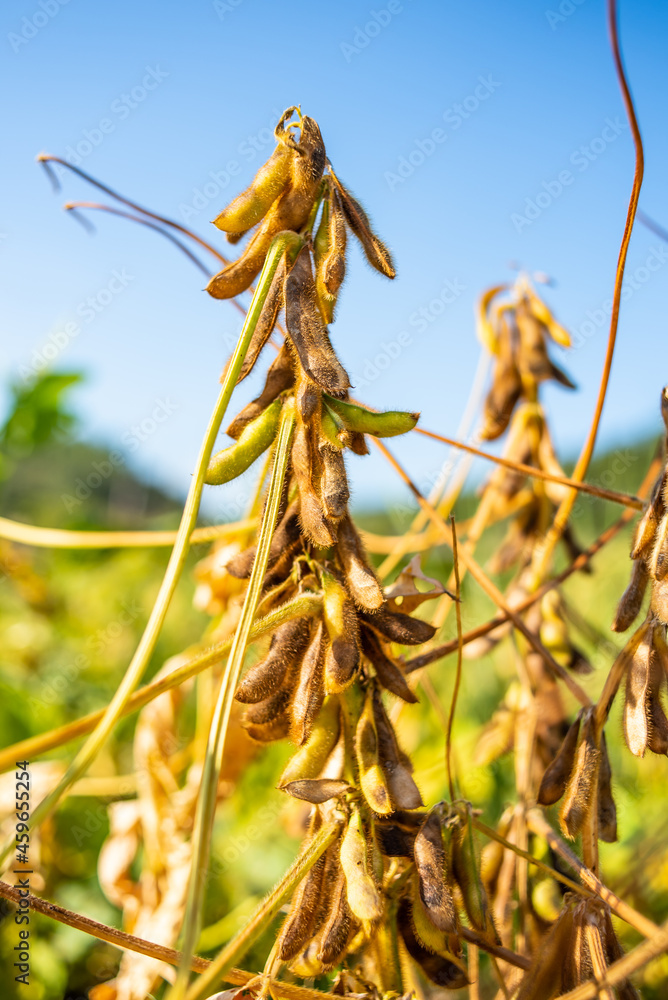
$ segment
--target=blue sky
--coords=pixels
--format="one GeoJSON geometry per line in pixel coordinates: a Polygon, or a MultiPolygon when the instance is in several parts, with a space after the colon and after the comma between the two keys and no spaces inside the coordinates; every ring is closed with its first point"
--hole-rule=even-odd
{"type": "MultiPolygon", "coordinates": [[[[336,172],[364,203],[395,256],[399,277],[391,283],[374,273],[354,248],[332,338],[360,396],[376,407],[420,409],[424,427],[454,435],[476,370],[479,351],[473,328],[473,304],[483,288],[512,277],[512,262],[555,279],[545,294],[562,323],[574,331],[576,348],[560,360],[580,387],[577,394],[550,387],[544,393],[561,455],[574,454],[591,419],[607,335],[606,302],[610,297],[633,171],[633,148],[609,54],[604,5],[600,0],[430,2],[426,0],[324,3],[301,0],[209,0],[100,4],[76,0],[6,0],[0,13],[5,134],[0,222],[2,383],[57,347],[55,370],[84,369],[89,379],[76,398],[88,435],[112,450],[126,447],[132,466],[179,494],[184,494],[217,389],[218,376],[241,324],[235,309],[202,293],[203,276],[160,237],[118,219],[96,216],[97,234],[89,235],[59,208],[65,200],[98,198],[93,189],[69,175],[57,196],[33,158],[41,151],[79,156],[82,168],[157,211],[185,222],[225,250],[210,220],[251,178],[273,147],[269,131],[284,108],[295,103],[319,121],[336,172]],[[145,434],[157,406],[165,417],[145,434]]],[[[665,328],[668,293],[668,247],[640,225],[631,242],[628,286],[600,443],[620,442],[658,428],[658,399],[668,375],[665,328]]],[[[646,176],[640,206],[668,226],[668,137],[665,84],[668,7],[658,2],[621,2],[621,39],[646,149],[646,176]]],[[[377,456],[350,463],[357,502],[387,502],[404,494],[377,456]]],[[[394,448],[425,489],[445,457],[445,448],[412,436],[394,448]]],[[[212,514],[242,507],[247,485],[206,499],[212,514]]],[[[240,390],[235,413],[258,384],[240,390]]]]}

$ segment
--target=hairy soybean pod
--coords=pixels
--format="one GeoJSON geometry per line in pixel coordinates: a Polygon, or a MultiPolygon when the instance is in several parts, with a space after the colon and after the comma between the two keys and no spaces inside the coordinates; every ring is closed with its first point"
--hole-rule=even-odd
{"type": "Polygon", "coordinates": [[[545,340],[545,327],[535,317],[524,302],[519,302],[515,311],[515,318],[520,338],[520,344],[517,357],[519,370],[522,374],[534,379],[539,382],[550,378],[554,379],[564,386],[574,390],[575,386],[565,373],[554,364],[549,357],[545,340]]]}
{"type": "Polygon", "coordinates": [[[317,929],[315,926],[317,914],[323,889],[323,885],[328,853],[324,853],[316,862],[299,885],[293,897],[289,912],[282,927],[278,940],[278,955],[282,961],[288,961],[295,957],[317,929]]]}
{"type": "Polygon", "coordinates": [[[311,733],[315,720],[324,700],[323,666],[324,624],[320,621],[303,657],[299,670],[298,682],[291,708],[292,721],[291,730],[291,739],[299,746],[305,743],[311,733]]]}
{"type": "Polygon", "coordinates": [[[249,374],[273,331],[281,308],[283,304],[283,288],[287,267],[285,254],[283,254],[272,280],[241,369],[237,382],[241,382],[249,374]]]}
{"type": "Polygon", "coordinates": [[[293,365],[287,348],[284,344],[277,356],[272,363],[268,371],[264,387],[260,395],[244,407],[227,428],[227,434],[234,439],[238,439],[244,428],[261,413],[283,392],[291,387],[294,381],[293,365]]]}
{"type": "Polygon", "coordinates": [[[600,749],[601,753],[598,783],[598,834],[600,839],[609,843],[614,843],[617,839],[617,819],[616,808],[612,792],[612,775],[605,734],[602,730],[600,749]]]}
{"type": "Polygon", "coordinates": [[[431,921],[420,896],[419,887],[419,879],[414,871],[410,884],[410,890],[411,912],[413,927],[416,935],[421,944],[430,952],[446,957],[451,955],[449,947],[449,935],[438,929],[431,921]]]}
{"type": "Polygon", "coordinates": [[[306,743],[300,747],[285,767],[278,784],[280,789],[292,781],[312,779],[320,775],[339,738],[340,730],[340,706],[337,697],[328,697],[325,701],[314,723],[311,734],[306,743]]]}
{"type": "Polygon", "coordinates": [[[385,654],[374,632],[368,628],[362,628],[361,633],[361,640],[362,650],[364,654],[374,666],[378,679],[384,688],[408,703],[417,703],[418,699],[409,686],[399,667],[385,654]]]}
{"type": "Polygon", "coordinates": [[[340,851],[340,859],[346,881],[346,890],[348,903],[353,914],[361,921],[374,921],[381,918],[383,911],[382,899],[372,874],[366,835],[359,810],[353,805],[345,833],[342,839],[340,851]]]}
{"type": "Polygon", "coordinates": [[[564,966],[564,958],[570,949],[573,929],[573,907],[567,900],[559,917],[549,930],[542,943],[540,950],[534,959],[530,968],[523,977],[516,1000],[551,1000],[562,992],[562,974],[564,966]]]}
{"type": "Polygon", "coordinates": [[[265,658],[249,668],[238,687],[235,696],[238,701],[246,704],[260,702],[272,695],[282,686],[287,671],[290,665],[297,661],[307,645],[310,633],[310,620],[306,618],[296,618],[283,623],[273,634],[269,651],[265,658]]]}
{"type": "Polygon", "coordinates": [[[325,393],[324,400],[325,404],[350,432],[367,433],[377,437],[390,437],[400,435],[412,430],[418,422],[419,414],[403,411],[393,411],[375,412],[357,404],[341,399],[333,398],[325,393]]]}
{"type": "Polygon", "coordinates": [[[634,755],[643,757],[647,746],[649,731],[647,707],[650,686],[650,670],[653,648],[653,629],[650,627],[635,651],[627,668],[626,691],[623,719],[624,732],[628,748],[634,755]]]}
{"type": "Polygon", "coordinates": [[[305,372],[318,387],[334,396],[342,395],[351,387],[348,375],[336,356],[317,304],[315,285],[312,272],[310,250],[305,245],[298,255],[286,278],[284,292],[287,331],[305,372]]]}
{"type": "Polygon", "coordinates": [[[644,558],[640,557],[633,560],[631,579],[619,602],[611,629],[617,632],[622,632],[627,630],[636,618],[641,608],[649,577],[649,573],[644,558]]]}
{"type": "Polygon", "coordinates": [[[302,531],[310,541],[321,547],[330,547],[335,541],[326,520],[322,505],[313,485],[313,477],[314,455],[308,431],[302,421],[298,421],[293,437],[291,456],[292,468],[299,488],[300,516],[302,531]]]}
{"type": "Polygon", "coordinates": [[[319,486],[320,497],[327,518],[334,521],[340,520],[346,511],[350,495],[343,454],[340,448],[336,448],[327,443],[323,443],[318,446],[322,465],[322,474],[319,486]]]}
{"type": "Polygon", "coordinates": [[[359,202],[336,180],[341,206],[351,230],[360,242],[369,263],[382,274],[392,279],[396,276],[396,271],[389,251],[378,237],[373,233],[368,217],[359,202]]]}
{"type": "Polygon", "coordinates": [[[383,605],[384,597],[380,585],[366,558],[360,537],[348,513],[346,513],[338,525],[337,552],[341,562],[348,590],[356,604],[367,611],[376,611],[383,605]]]}
{"type": "Polygon", "coordinates": [[[667,472],[663,471],[658,477],[653,486],[648,505],[636,528],[633,547],[631,553],[631,558],[636,559],[641,555],[647,555],[654,540],[660,522],[665,512],[664,492],[667,472]]]}
{"type": "Polygon", "coordinates": [[[359,645],[359,626],[354,604],[343,584],[332,573],[323,572],[324,600],[323,604],[324,618],[329,639],[325,660],[325,685],[328,694],[340,693],[348,687],[353,681],[359,665],[360,650],[359,645]]]}
{"type": "Polygon", "coordinates": [[[400,748],[392,725],[385,711],[380,692],[374,688],[373,698],[374,716],[380,761],[394,808],[410,810],[420,808],[423,804],[420,792],[412,776],[412,764],[409,758],[400,748]]]}
{"type": "Polygon", "coordinates": [[[287,683],[285,687],[281,687],[273,694],[261,701],[249,704],[245,714],[245,718],[250,724],[264,725],[285,714],[293,694],[287,683]]]}
{"type": "Polygon", "coordinates": [[[448,883],[448,862],[445,853],[441,828],[441,822],[435,812],[430,811],[419,830],[414,842],[414,856],[419,885],[419,896],[433,925],[441,931],[448,933],[457,933],[457,913],[452,892],[448,883]]]}
{"type": "Polygon", "coordinates": [[[297,779],[282,786],[282,790],[293,797],[316,805],[321,804],[333,798],[340,798],[352,788],[345,780],[325,778],[314,778],[312,779],[297,779]]]}
{"type": "Polygon", "coordinates": [[[559,816],[560,825],[564,834],[570,838],[574,838],[581,831],[592,803],[592,793],[598,782],[600,752],[595,740],[594,722],[591,709],[584,713],[581,726],[580,741],[575,757],[572,773],[568,783],[559,816]]]}
{"type": "Polygon", "coordinates": [[[459,824],[452,834],[452,868],[453,876],[460,888],[465,908],[472,926],[494,943],[500,943],[492,918],[485,890],[480,875],[480,868],[475,847],[472,824],[468,812],[461,816],[459,824]]]}
{"type": "Polygon", "coordinates": [[[327,324],[333,321],[338,292],[344,280],[346,265],[346,222],[335,188],[330,188],[329,194],[323,201],[323,208],[321,220],[314,242],[315,280],[317,297],[323,320],[327,324]]]}
{"type": "Polygon", "coordinates": [[[290,183],[290,168],[292,158],[298,155],[293,148],[286,143],[280,143],[269,158],[258,171],[250,186],[233,200],[213,221],[214,226],[225,232],[240,234],[255,226],[267,213],[272,204],[282,193],[290,183]]]}
{"type": "Polygon", "coordinates": [[[205,482],[209,485],[220,485],[228,482],[244,473],[272,443],[276,437],[282,405],[281,399],[277,399],[243,430],[237,442],[233,445],[220,451],[212,457],[206,472],[205,482]]]}
{"type": "Polygon", "coordinates": [[[541,805],[548,806],[557,802],[564,793],[573,769],[578,742],[580,726],[580,719],[579,714],[569,728],[556,756],[543,775],[538,793],[537,800],[541,805]]]}
{"type": "Polygon", "coordinates": [[[403,645],[417,645],[432,639],[437,630],[425,621],[400,612],[390,612],[384,607],[373,613],[360,612],[361,616],[368,625],[385,638],[403,645]]]}
{"type": "Polygon", "coordinates": [[[318,957],[325,967],[329,968],[337,964],[344,954],[354,923],[347,898],[347,884],[343,870],[339,868],[336,880],[333,885],[326,887],[330,901],[330,911],[320,931],[320,945],[318,953],[318,957]]]}
{"type": "Polygon", "coordinates": [[[388,816],[394,809],[383,770],[380,763],[379,750],[373,707],[373,697],[371,687],[366,694],[363,710],[358,721],[355,736],[355,747],[362,791],[366,800],[375,813],[388,816]]]}
{"type": "Polygon", "coordinates": [[[463,968],[458,962],[453,955],[445,956],[434,954],[426,949],[416,936],[413,923],[413,917],[409,900],[404,896],[399,906],[397,922],[400,933],[409,955],[420,967],[427,978],[436,985],[449,989],[459,989],[465,987],[470,982],[463,968]]]}
{"type": "Polygon", "coordinates": [[[648,566],[651,576],[657,580],[663,580],[668,572],[668,515],[664,514],[659,524],[654,541],[653,548],[648,566]]]}
{"type": "MultiPolygon", "coordinates": [[[[288,548],[298,539],[300,534],[298,516],[299,506],[297,501],[293,501],[289,506],[278,525],[273,535],[268,558],[267,567],[271,568],[288,548]]],[[[239,579],[246,579],[250,577],[255,557],[257,546],[251,546],[229,560],[225,567],[230,574],[239,579]]]]}
{"type": "Polygon", "coordinates": [[[287,737],[290,731],[290,716],[287,710],[269,722],[264,724],[256,724],[248,722],[244,719],[244,727],[249,736],[254,740],[264,743],[284,739],[287,737]]]}

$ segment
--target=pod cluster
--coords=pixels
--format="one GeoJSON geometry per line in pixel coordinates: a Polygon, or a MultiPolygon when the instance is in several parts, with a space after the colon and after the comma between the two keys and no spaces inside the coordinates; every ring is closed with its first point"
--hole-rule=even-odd
{"type": "MultiPolygon", "coordinates": [[[[668,755],[668,722],[662,698],[668,675],[668,646],[666,640],[666,630],[668,622],[668,466],[665,462],[653,486],[648,503],[635,531],[631,553],[633,564],[630,582],[619,602],[612,627],[617,633],[627,630],[640,612],[648,587],[650,594],[646,618],[622,651],[612,669],[621,669],[625,677],[624,732],[627,745],[632,754],[642,757],[646,751],[661,755],[668,755]]],[[[661,395],[661,411],[666,432],[665,449],[668,453],[668,386],[661,395]]]]}
{"type": "Polygon", "coordinates": [[[482,296],[479,309],[478,327],[480,338],[494,356],[495,360],[492,385],[485,400],[482,438],[493,441],[507,429],[513,411],[520,400],[534,401],[537,385],[549,379],[571,389],[576,388],[569,377],[550,358],[547,345],[551,339],[563,347],[570,347],[570,337],[566,330],[558,324],[547,306],[539,297],[526,276],[521,276],[513,287],[510,300],[499,300],[499,295],[508,291],[508,287],[503,285],[492,288],[482,296]]]}
{"type": "Polygon", "coordinates": [[[318,124],[294,106],[284,112],[275,130],[277,145],[269,160],[261,167],[249,187],[232,201],[214,220],[214,224],[227,234],[227,240],[234,244],[250,234],[248,242],[239,258],[213,277],[206,288],[213,297],[221,299],[231,298],[246,290],[260,272],[272,241],[280,232],[313,229],[319,208],[321,215],[314,240],[318,307],[326,324],[332,321],[338,293],[344,278],[347,232],[351,231],[359,241],[370,264],[391,279],[396,273],[389,251],[373,232],[364,209],[340,182],[328,165],[324,143],[318,124]],[[289,123],[296,112],[298,121],[289,123]]]}
{"type": "MultiPolygon", "coordinates": [[[[604,978],[607,967],[624,956],[614,931],[609,908],[597,899],[584,899],[567,892],[564,898],[563,909],[547,934],[531,966],[522,981],[515,1000],[549,1000],[593,980],[599,982],[604,978]]],[[[639,995],[628,979],[615,984],[616,996],[621,1000],[640,1000],[639,995]]]]}

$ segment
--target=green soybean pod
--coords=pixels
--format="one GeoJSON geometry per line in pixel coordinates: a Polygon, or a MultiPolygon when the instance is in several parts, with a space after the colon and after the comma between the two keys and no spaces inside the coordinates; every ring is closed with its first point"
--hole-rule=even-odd
{"type": "Polygon", "coordinates": [[[279,397],[257,417],[246,426],[235,444],[218,452],[212,458],[207,469],[205,483],[209,485],[220,485],[235,479],[248,469],[256,460],[272,443],[276,437],[282,405],[282,401],[279,397]]]}
{"type": "Polygon", "coordinates": [[[401,411],[389,411],[377,413],[356,404],[334,398],[324,392],[323,397],[326,405],[343,423],[347,429],[354,432],[367,433],[377,437],[391,437],[405,433],[415,428],[420,414],[401,411]]]}

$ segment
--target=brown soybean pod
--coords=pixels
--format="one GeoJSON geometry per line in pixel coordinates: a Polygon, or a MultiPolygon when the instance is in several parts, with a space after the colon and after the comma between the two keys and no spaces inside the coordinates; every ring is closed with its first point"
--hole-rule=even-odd
{"type": "Polygon", "coordinates": [[[251,703],[260,702],[276,692],[282,685],[290,664],[297,660],[306,647],[310,633],[310,620],[306,618],[297,618],[289,621],[278,628],[272,637],[271,644],[268,654],[263,660],[249,668],[238,687],[235,698],[242,703],[251,703]]]}
{"type": "Polygon", "coordinates": [[[355,602],[363,609],[369,611],[376,611],[381,607],[384,601],[383,593],[379,583],[365,556],[363,545],[349,514],[347,512],[338,525],[337,553],[341,561],[348,589],[355,602]]]}
{"type": "Polygon", "coordinates": [[[391,641],[406,645],[416,645],[430,640],[436,634],[436,629],[425,621],[399,612],[391,612],[383,607],[374,613],[361,612],[361,616],[370,627],[391,641]]]}
{"type": "Polygon", "coordinates": [[[399,668],[384,652],[375,634],[369,628],[362,628],[361,633],[362,650],[374,667],[379,681],[386,689],[404,701],[413,704],[418,702],[418,698],[410,688],[404,676],[399,668]]]}
{"type": "Polygon", "coordinates": [[[244,428],[253,420],[283,392],[292,386],[294,379],[293,369],[288,350],[284,344],[268,371],[264,388],[259,396],[244,407],[227,428],[227,434],[237,440],[244,428]]]}
{"type": "Polygon", "coordinates": [[[298,680],[291,710],[292,719],[291,730],[291,738],[298,745],[305,743],[311,732],[316,717],[323,703],[325,694],[323,676],[324,646],[324,623],[320,621],[303,657],[299,670],[298,680]]]}
{"type": "Polygon", "coordinates": [[[452,892],[447,881],[447,872],[448,868],[441,829],[441,823],[437,815],[433,811],[428,814],[416,836],[414,846],[414,858],[419,881],[419,893],[429,918],[436,928],[447,933],[456,933],[458,924],[456,908],[452,892]]]}
{"type": "Polygon", "coordinates": [[[563,833],[572,839],[581,831],[592,802],[592,792],[598,781],[600,758],[600,752],[596,743],[592,710],[588,709],[584,714],[581,725],[580,740],[575,757],[572,773],[565,791],[565,795],[559,816],[559,820],[563,833]]]}
{"type": "Polygon", "coordinates": [[[393,279],[397,274],[389,251],[378,237],[373,233],[368,217],[360,204],[338,180],[336,182],[342,210],[352,231],[360,242],[368,261],[374,268],[387,277],[393,279]]]}
{"type": "Polygon", "coordinates": [[[546,806],[556,803],[564,793],[573,769],[578,742],[580,727],[580,719],[579,714],[569,728],[556,756],[545,772],[542,778],[537,798],[539,804],[546,806]]]}

